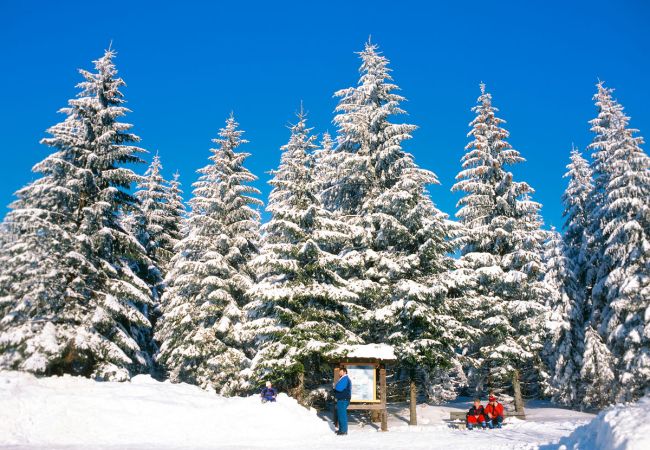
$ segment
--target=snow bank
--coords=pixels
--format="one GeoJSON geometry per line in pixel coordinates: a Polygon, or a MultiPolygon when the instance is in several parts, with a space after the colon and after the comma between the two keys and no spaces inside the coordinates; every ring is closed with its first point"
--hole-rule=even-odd
{"type": "Polygon", "coordinates": [[[284,394],[280,394],[276,404],[261,404],[257,397],[224,398],[190,385],[157,382],[148,376],[138,376],[128,383],[96,382],[85,378],[69,377],[37,378],[28,374],[16,372],[0,372],[0,445],[26,445],[34,447],[76,446],[90,448],[105,446],[121,446],[153,448],[177,447],[194,448],[237,446],[246,443],[268,447],[282,447],[289,433],[296,439],[306,441],[320,435],[332,434],[328,424],[284,394]]]}
{"type": "Polygon", "coordinates": [[[650,396],[646,396],[635,404],[615,406],[602,412],[589,423],[578,428],[569,436],[560,440],[558,446],[552,447],[561,450],[590,450],[594,449],[607,450],[645,450],[650,449],[650,423],[648,419],[648,412],[650,408],[650,396]]]}
{"type": "Polygon", "coordinates": [[[156,381],[147,376],[137,376],[130,382],[96,382],[85,378],[69,377],[37,378],[29,374],[14,372],[0,372],[0,446],[17,449],[78,450],[128,450],[215,449],[250,449],[273,448],[291,450],[329,450],[340,447],[361,450],[407,449],[418,450],[475,448],[485,450],[549,448],[544,443],[557,442],[591,419],[593,415],[554,408],[545,403],[527,407],[528,415],[537,419],[523,421],[507,418],[504,429],[484,431],[455,430],[448,427],[444,421],[452,410],[467,410],[472,399],[465,399],[440,406],[418,404],[419,426],[407,426],[408,407],[406,403],[389,405],[389,433],[383,433],[358,415],[352,418],[349,435],[345,437],[335,436],[329,423],[282,393],[276,404],[261,404],[257,397],[225,398],[190,385],[156,381]]]}

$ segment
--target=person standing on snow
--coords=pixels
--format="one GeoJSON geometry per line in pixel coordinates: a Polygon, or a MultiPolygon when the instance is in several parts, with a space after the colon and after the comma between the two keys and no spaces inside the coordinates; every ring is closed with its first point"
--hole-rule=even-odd
{"type": "Polygon", "coordinates": [[[502,404],[498,402],[494,395],[490,395],[488,399],[488,405],[484,409],[484,413],[486,417],[487,424],[491,430],[496,426],[496,428],[501,428],[504,417],[504,409],[502,404]]]}
{"type": "Polygon", "coordinates": [[[336,434],[339,435],[347,435],[348,428],[347,406],[348,408],[351,398],[351,382],[348,376],[346,367],[339,368],[339,379],[334,388],[334,395],[337,401],[336,405],[339,428],[336,434]]]}
{"type": "Polygon", "coordinates": [[[276,389],[272,387],[272,382],[268,381],[267,380],[265,388],[262,389],[261,393],[262,403],[270,402],[274,402],[276,401],[277,393],[276,389]]]}

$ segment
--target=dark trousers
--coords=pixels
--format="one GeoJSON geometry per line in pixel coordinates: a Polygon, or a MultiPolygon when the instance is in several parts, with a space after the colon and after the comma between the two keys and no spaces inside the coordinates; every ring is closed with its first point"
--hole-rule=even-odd
{"type": "Polygon", "coordinates": [[[490,429],[497,428],[501,428],[503,420],[503,416],[499,416],[492,419],[487,418],[487,424],[490,429]]]}

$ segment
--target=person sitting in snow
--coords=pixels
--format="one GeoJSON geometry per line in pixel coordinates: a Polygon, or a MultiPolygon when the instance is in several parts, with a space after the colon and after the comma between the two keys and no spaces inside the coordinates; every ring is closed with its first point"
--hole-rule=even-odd
{"type": "Polygon", "coordinates": [[[476,398],[473,403],[473,406],[469,410],[466,416],[466,424],[468,429],[471,430],[475,427],[473,426],[480,424],[483,429],[486,429],[486,423],[484,413],[484,409],[481,403],[480,399],[476,398]]]}
{"type": "Polygon", "coordinates": [[[277,393],[276,389],[272,387],[272,382],[268,381],[267,380],[265,388],[263,388],[260,395],[261,395],[262,403],[270,402],[274,402],[276,401],[277,393]]]}
{"type": "Polygon", "coordinates": [[[497,428],[501,428],[504,417],[504,408],[502,404],[498,402],[495,396],[491,394],[488,399],[488,404],[484,409],[484,413],[486,418],[487,424],[490,429],[497,428]]]}

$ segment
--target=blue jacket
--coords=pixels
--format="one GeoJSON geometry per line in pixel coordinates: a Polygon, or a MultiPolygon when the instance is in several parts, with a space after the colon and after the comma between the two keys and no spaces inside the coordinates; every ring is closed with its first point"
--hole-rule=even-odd
{"type": "Polygon", "coordinates": [[[351,400],[351,382],[348,376],[346,375],[339,379],[334,388],[334,395],[337,400],[351,400]]]}

